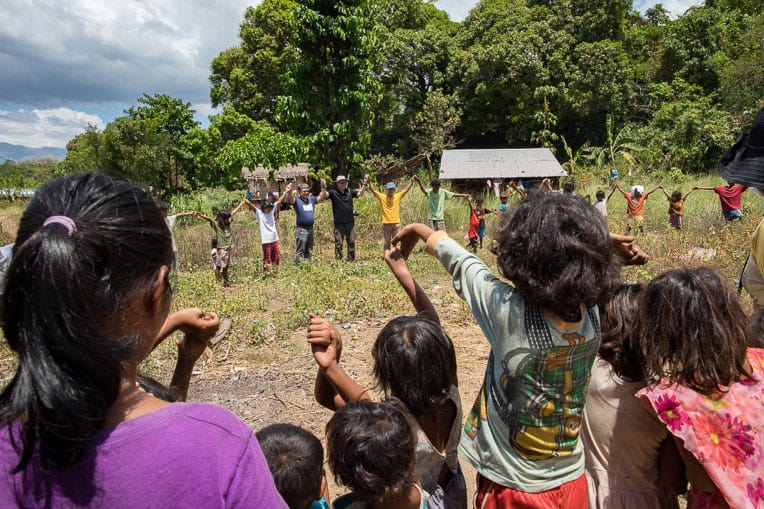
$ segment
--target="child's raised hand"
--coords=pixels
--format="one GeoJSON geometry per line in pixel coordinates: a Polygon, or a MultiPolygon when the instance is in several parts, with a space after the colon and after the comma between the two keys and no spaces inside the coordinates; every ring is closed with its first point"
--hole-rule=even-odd
{"type": "Polygon", "coordinates": [[[393,249],[385,250],[384,255],[384,259],[387,264],[395,275],[404,272],[408,272],[407,264],[406,263],[406,259],[400,249],[396,248],[393,249]]]}
{"type": "Polygon", "coordinates": [[[325,370],[339,362],[342,346],[341,337],[339,331],[331,324],[330,320],[311,313],[309,313],[310,321],[308,327],[307,340],[311,345],[311,349],[313,356],[320,368],[325,370]]]}
{"type": "MultiPolygon", "coordinates": [[[[394,237],[391,242],[398,246],[397,250],[405,261],[408,257],[421,237],[413,228],[414,225],[408,225],[400,230],[394,237]]],[[[385,258],[387,261],[387,252],[385,258]]]]}

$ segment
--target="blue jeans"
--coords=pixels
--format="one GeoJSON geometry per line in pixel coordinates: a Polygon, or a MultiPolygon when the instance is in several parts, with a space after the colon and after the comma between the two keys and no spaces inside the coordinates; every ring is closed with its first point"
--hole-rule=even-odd
{"type": "Polygon", "coordinates": [[[734,209],[724,213],[723,214],[726,221],[731,221],[742,218],[742,214],[740,210],[736,209],[734,209]]]}
{"type": "Polygon", "coordinates": [[[303,258],[306,259],[311,259],[311,253],[314,243],[314,232],[312,228],[308,229],[301,227],[296,227],[295,231],[296,251],[296,255],[295,264],[299,266],[303,258]]]}

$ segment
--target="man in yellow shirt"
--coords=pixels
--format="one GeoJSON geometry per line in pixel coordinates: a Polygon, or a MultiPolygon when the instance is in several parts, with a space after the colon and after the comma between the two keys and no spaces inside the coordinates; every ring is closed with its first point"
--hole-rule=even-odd
{"type": "Polygon", "coordinates": [[[365,181],[371,191],[381,204],[382,224],[384,239],[384,250],[390,249],[391,244],[391,240],[398,232],[400,228],[400,203],[402,199],[411,188],[415,179],[413,176],[403,191],[395,192],[396,186],[395,182],[388,182],[385,187],[387,192],[383,193],[375,189],[368,174],[365,177],[365,181]]]}

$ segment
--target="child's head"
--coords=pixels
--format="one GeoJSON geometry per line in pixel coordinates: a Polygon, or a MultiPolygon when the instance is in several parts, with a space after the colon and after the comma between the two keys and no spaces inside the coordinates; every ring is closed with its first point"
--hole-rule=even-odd
{"type": "Polygon", "coordinates": [[[645,286],[638,283],[623,283],[615,289],[607,304],[603,306],[600,313],[602,342],[599,353],[602,358],[613,366],[617,374],[632,373],[641,373],[643,364],[639,348],[633,348],[628,340],[629,334],[639,309],[639,302],[645,286]]]}
{"type": "Polygon", "coordinates": [[[716,272],[708,268],[671,270],[662,274],[649,283],[644,292],[635,325],[636,337],[645,358],[646,374],[654,378],[667,378],[672,382],[687,386],[705,395],[737,381],[745,376],[744,364],[748,342],[748,321],[736,293],[716,272]]]}
{"type": "Polygon", "coordinates": [[[502,194],[501,196],[500,194],[500,199],[501,203],[506,204],[508,200],[508,195],[504,194],[502,194]]]}
{"type": "Polygon", "coordinates": [[[433,413],[447,400],[450,387],[456,384],[456,358],[453,344],[440,325],[419,316],[401,316],[389,321],[379,334],[372,348],[372,354],[374,361],[374,375],[384,392],[401,400],[412,413],[416,415],[433,413]]]}
{"type": "Polygon", "coordinates": [[[271,200],[267,200],[265,201],[264,201],[261,207],[263,212],[267,214],[274,210],[274,204],[271,200]]]}
{"type": "Polygon", "coordinates": [[[568,193],[573,193],[575,190],[575,185],[574,181],[570,180],[571,181],[566,181],[563,186],[563,192],[568,193]]]}
{"type": "Polygon", "coordinates": [[[475,200],[476,205],[482,205],[484,200],[483,199],[482,197],[476,197],[475,200]]]}
{"type": "Polygon", "coordinates": [[[596,198],[598,201],[602,201],[605,199],[606,193],[602,190],[598,190],[596,193],[596,198]]]}
{"type": "Polygon", "coordinates": [[[217,249],[218,244],[218,240],[217,237],[212,237],[211,242],[211,248],[213,249],[217,249]]]}
{"type": "Polygon", "coordinates": [[[672,202],[678,202],[681,200],[682,196],[681,192],[678,190],[675,191],[671,193],[670,200],[672,202]]]}
{"type": "Polygon", "coordinates": [[[642,195],[644,192],[644,187],[640,185],[633,185],[630,190],[630,194],[632,198],[639,199],[642,195]]]}
{"type": "Polygon", "coordinates": [[[416,439],[406,417],[393,402],[374,403],[366,401],[350,402],[337,411],[327,424],[326,431],[329,465],[336,478],[342,484],[350,488],[360,503],[381,503],[404,492],[415,482],[414,459],[416,439]]]}
{"type": "Polygon", "coordinates": [[[21,218],[12,259],[7,272],[1,315],[5,339],[18,357],[18,367],[2,404],[3,416],[10,420],[25,420],[23,446],[25,454],[38,447],[43,459],[59,466],[73,464],[104,424],[107,409],[114,403],[125,367],[137,363],[154,341],[156,333],[169,312],[171,297],[167,270],[173,258],[170,234],[163,217],[153,200],[137,186],[101,175],[88,174],[58,178],[39,188],[21,218]]]}
{"type": "Polygon", "coordinates": [[[277,489],[287,504],[292,509],[308,509],[313,501],[320,499],[323,476],[323,462],[324,456],[322,444],[313,434],[306,430],[291,424],[274,424],[257,431],[256,436],[267,462],[277,489]]]}
{"type": "Polygon", "coordinates": [[[230,225],[232,215],[230,211],[226,209],[222,209],[217,212],[216,219],[218,224],[223,227],[230,225]]]}
{"type": "Polygon", "coordinates": [[[526,301],[554,311],[568,312],[581,304],[592,305],[605,301],[611,290],[617,283],[617,268],[611,262],[612,247],[604,217],[583,198],[555,193],[532,193],[516,208],[504,217],[495,233],[496,241],[491,249],[497,256],[497,262],[503,275],[511,281],[526,301]]]}

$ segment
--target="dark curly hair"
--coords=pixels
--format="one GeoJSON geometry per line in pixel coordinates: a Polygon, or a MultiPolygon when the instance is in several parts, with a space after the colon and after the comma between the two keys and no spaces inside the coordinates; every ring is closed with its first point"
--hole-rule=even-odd
{"type": "Polygon", "coordinates": [[[618,267],[612,261],[612,247],[606,222],[599,212],[582,198],[567,194],[534,192],[530,194],[518,207],[503,216],[501,223],[495,234],[495,242],[491,249],[497,257],[497,262],[503,275],[511,281],[526,301],[556,312],[567,312],[583,303],[588,306],[605,302],[611,291],[618,283],[618,267]]]}
{"type": "Polygon", "coordinates": [[[419,316],[401,316],[389,321],[379,334],[372,348],[374,363],[373,374],[386,395],[395,397],[402,401],[413,414],[418,415],[434,413],[448,398],[450,387],[457,384],[456,359],[453,343],[443,329],[438,324],[419,316]]]}
{"type": "Polygon", "coordinates": [[[410,488],[415,479],[414,467],[416,438],[412,429],[398,402],[392,401],[377,403],[366,401],[356,401],[347,404],[336,412],[326,426],[326,432],[329,466],[340,483],[350,488],[360,503],[382,503],[410,488]]]}
{"type": "Polygon", "coordinates": [[[747,317],[734,290],[713,270],[709,268],[671,270],[662,274],[648,284],[641,299],[635,334],[644,356],[646,374],[656,380],[664,378],[670,382],[682,384],[702,394],[709,395],[747,377],[745,366],[747,349],[749,345],[747,317]]]}
{"type": "Polygon", "coordinates": [[[644,378],[643,367],[644,362],[639,348],[634,348],[629,339],[629,334],[634,325],[634,321],[639,309],[640,298],[645,286],[640,283],[625,283],[616,288],[607,304],[600,309],[601,329],[602,342],[599,351],[600,357],[611,365],[617,374],[627,376],[635,380],[644,378]]]}

